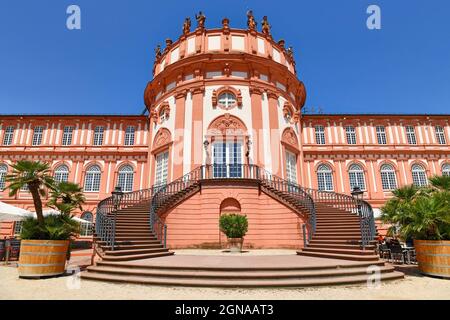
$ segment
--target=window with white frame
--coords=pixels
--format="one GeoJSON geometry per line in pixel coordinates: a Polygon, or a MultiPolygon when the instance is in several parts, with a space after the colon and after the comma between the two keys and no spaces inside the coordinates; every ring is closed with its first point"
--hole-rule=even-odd
{"type": "Polygon", "coordinates": [[[97,165],[91,165],[86,171],[85,178],[84,191],[87,192],[96,192],[100,191],[101,173],[101,168],[97,165]]]}
{"type": "Polygon", "coordinates": [[[424,167],[418,164],[414,164],[411,169],[412,173],[413,183],[414,186],[419,187],[425,186],[429,183],[428,182],[425,169],[424,168],[424,167]]]}
{"type": "Polygon", "coordinates": [[[134,145],[135,137],[135,127],[133,126],[127,126],[125,132],[125,136],[124,143],[126,146],[130,146],[134,145]]]}
{"type": "Polygon", "coordinates": [[[169,152],[167,151],[161,153],[156,156],[156,166],[155,185],[158,186],[164,185],[167,183],[168,173],[168,162],[169,152]]]}
{"type": "Polygon", "coordinates": [[[103,126],[97,126],[94,128],[93,145],[96,146],[100,146],[103,144],[104,128],[103,126]]]}
{"type": "Polygon", "coordinates": [[[11,145],[13,141],[14,130],[14,126],[7,126],[5,129],[3,141],[3,145],[11,145]]]}
{"type": "Polygon", "coordinates": [[[442,175],[445,176],[450,176],[450,163],[445,163],[442,167],[442,175]]]}
{"type": "Polygon", "coordinates": [[[293,182],[296,183],[297,181],[297,158],[295,154],[291,152],[287,151],[286,152],[286,177],[289,182],[293,182]]]}
{"type": "Polygon", "coordinates": [[[366,190],[365,181],[365,177],[363,168],[360,165],[356,164],[352,164],[349,168],[349,175],[350,187],[352,191],[354,187],[358,187],[362,190],[366,190]]]}
{"type": "Polygon", "coordinates": [[[324,126],[320,125],[316,125],[315,128],[315,136],[316,144],[325,144],[325,137],[324,126]]]}
{"type": "Polygon", "coordinates": [[[386,131],[384,126],[376,126],[376,133],[378,144],[387,144],[386,131]]]}
{"type": "Polygon", "coordinates": [[[317,171],[318,189],[321,191],[333,191],[333,183],[332,170],[329,166],[325,164],[321,164],[318,168],[317,171]]]}
{"type": "Polygon", "coordinates": [[[352,126],[345,126],[346,137],[348,145],[349,144],[356,144],[356,132],[354,127],[352,126]]]}
{"type": "Polygon", "coordinates": [[[34,129],[32,141],[32,145],[35,146],[41,145],[42,141],[43,134],[44,128],[43,126],[36,126],[34,129]]]}
{"type": "Polygon", "coordinates": [[[133,188],[133,184],[134,174],[133,167],[129,165],[125,165],[120,168],[118,174],[118,179],[117,186],[119,186],[123,192],[131,192],[133,188]]]}
{"type": "Polygon", "coordinates": [[[20,235],[22,231],[23,221],[16,221],[14,224],[14,236],[18,236],[20,235]]]}
{"type": "Polygon", "coordinates": [[[5,181],[8,170],[8,168],[6,164],[0,164],[0,190],[4,190],[5,186],[5,181]]]}
{"type": "Polygon", "coordinates": [[[242,161],[243,146],[242,142],[238,141],[232,142],[217,142],[213,143],[212,147],[213,161],[213,176],[216,178],[235,177],[242,177],[242,167],[243,159],[242,161]]]}
{"type": "Polygon", "coordinates": [[[221,94],[220,94],[218,98],[218,104],[220,104],[223,108],[228,109],[236,105],[237,101],[236,96],[230,92],[225,92],[221,94]]]}
{"type": "Polygon", "coordinates": [[[72,144],[72,139],[74,128],[73,126],[65,126],[63,129],[62,144],[63,146],[67,146],[72,144]]]}
{"type": "Polygon", "coordinates": [[[93,215],[91,212],[87,211],[81,215],[81,219],[86,220],[85,222],[81,222],[80,226],[81,228],[80,232],[80,236],[85,237],[94,235],[93,234],[92,224],[93,220],[93,215]]]}
{"type": "Polygon", "coordinates": [[[436,138],[439,144],[445,145],[446,143],[444,128],[441,126],[436,126],[435,128],[436,138]]]}
{"type": "Polygon", "coordinates": [[[406,126],[406,130],[407,140],[408,144],[417,144],[415,132],[415,130],[413,126],[406,126]]]}
{"type": "Polygon", "coordinates": [[[59,183],[62,182],[67,182],[68,180],[69,172],[69,168],[65,165],[61,165],[57,167],[54,172],[54,180],[59,183]]]}
{"type": "Polygon", "coordinates": [[[396,175],[395,170],[390,164],[385,164],[381,166],[380,170],[382,185],[382,189],[387,191],[396,189],[397,187],[396,175]]]}

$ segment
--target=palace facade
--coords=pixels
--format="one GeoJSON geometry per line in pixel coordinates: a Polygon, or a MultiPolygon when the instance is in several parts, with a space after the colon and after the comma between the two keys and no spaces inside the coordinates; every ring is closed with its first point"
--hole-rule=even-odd
{"type": "MultiPolygon", "coordinates": [[[[83,186],[87,201],[83,212],[76,213],[87,220],[94,219],[99,201],[108,197],[116,185],[126,192],[148,189],[158,190],[174,181],[189,181],[199,167],[212,178],[202,184],[201,189],[159,214],[167,226],[167,240],[170,247],[206,246],[220,242],[223,236],[218,230],[218,216],[225,212],[240,212],[249,216],[249,232],[246,240],[252,247],[301,247],[305,218],[291,206],[253,183],[255,168],[304,188],[349,195],[353,187],[358,186],[364,191],[364,199],[377,211],[390,196],[393,189],[407,184],[426,185],[428,176],[450,174],[450,136],[449,115],[353,114],[302,114],[306,98],[306,89],[297,72],[292,49],[286,48],[284,40],[274,41],[267,24],[260,33],[250,18],[248,30],[231,29],[226,18],[219,29],[207,29],[200,18],[194,31],[186,21],[179,40],[167,39],[165,49],[157,48],[152,80],[145,89],[144,100],[148,110],[147,115],[0,115],[0,201],[27,209],[33,209],[31,195],[25,190],[9,198],[4,179],[12,163],[22,159],[40,160],[50,163],[55,179],[73,181],[83,186]]],[[[14,223],[3,222],[0,236],[14,235],[14,223]]]]}

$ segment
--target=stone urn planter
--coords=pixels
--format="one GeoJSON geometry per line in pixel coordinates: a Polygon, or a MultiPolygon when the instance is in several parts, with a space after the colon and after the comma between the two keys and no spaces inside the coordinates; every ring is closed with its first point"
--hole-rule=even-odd
{"type": "Polygon", "coordinates": [[[70,242],[69,240],[22,240],[21,242],[18,272],[20,278],[29,278],[55,276],[63,274],[65,270],[68,249],[70,242]]]}
{"type": "Polygon", "coordinates": [[[418,267],[420,272],[426,275],[442,277],[446,278],[450,278],[450,240],[414,240],[414,244],[416,253],[416,258],[418,263],[418,267]]]}
{"type": "Polygon", "coordinates": [[[242,251],[243,243],[244,239],[242,238],[227,238],[228,242],[228,248],[230,252],[240,252],[242,251]]]}
{"type": "Polygon", "coordinates": [[[228,244],[229,251],[234,253],[242,251],[244,237],[248,229],[248,221],[246,215],[232,214],[224,214],[220,216],[219,223],[220,230],[227,236],[228,244]]]}

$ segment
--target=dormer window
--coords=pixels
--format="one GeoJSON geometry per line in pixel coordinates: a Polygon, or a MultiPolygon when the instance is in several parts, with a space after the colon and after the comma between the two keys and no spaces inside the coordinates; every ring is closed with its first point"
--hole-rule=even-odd
{"type": "Polygon", "coordinates": [[[160,108],[158,116],[159,118],[159,122],[160,124],[168,120],[170,115],[170,107],[168,103],[163,103],[160,108]]]}
{"type": "Polygon", "coordinates": [[[218,103],[220,106],[221,107],[228,110],[235,106],[237,102],[236,96],[233,93],[229,92],[225,92],[221,94],[220,94],[218,98],[218,103]]]}

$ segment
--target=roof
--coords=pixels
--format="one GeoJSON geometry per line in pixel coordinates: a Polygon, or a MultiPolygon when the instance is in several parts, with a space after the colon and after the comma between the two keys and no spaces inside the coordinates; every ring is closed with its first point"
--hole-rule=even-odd
{"type": "Polygon", "coordinates": [[[49,114],[51,113],[45,114],[40,114],[25,113],[21,114],[0,114],[0,117],[146,117],[145,115],[141,114],[67,114],[61,113],[49,114]]]}
{"type": "Polygon", "coordinates": [[[450,114],[441,113],[431,114],[416,114],[394,113],[328,113],[318,114],[316,113],[312,114],[306,113],[301,114],[306,117],[306,116],[311,117],[318,117],[347,116],[351,117],[360,116],[385,117],[393,116],[397,117],[401,116],[402,117],[425,117],[427,116],[432,117],[436,116],[443,117],[449,117],[450,119],[450,114]]]}

